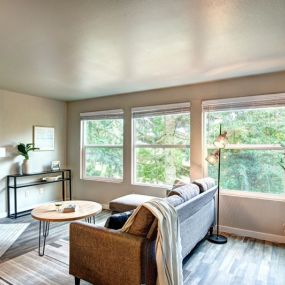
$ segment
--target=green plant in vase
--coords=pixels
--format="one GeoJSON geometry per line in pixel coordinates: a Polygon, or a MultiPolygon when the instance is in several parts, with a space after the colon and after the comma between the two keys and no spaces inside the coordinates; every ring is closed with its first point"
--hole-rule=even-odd
{"type": "Polygon", "coordinates": [[[29,152],[37,150],[39,150],[39,148],[36,148],[34,144],[32,143],[25,144],[21,143],[18,146],[17,144],[17,149],[20,155],[24,156],[24,160],[22,166],[22,171],[24,174],[28,174],[29,172],[29,161],[30,155],[29,157],[29,152]]]}

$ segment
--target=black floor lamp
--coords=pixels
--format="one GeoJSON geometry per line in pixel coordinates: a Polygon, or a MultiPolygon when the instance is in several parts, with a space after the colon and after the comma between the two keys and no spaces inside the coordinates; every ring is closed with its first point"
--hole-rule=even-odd
{"type": "Polygon", "coordinates": [[[220,123],[220,132],[214,143],[214,144],[218,149],[216,150],[208,156],[207,156],[206,160],[212,165],[215,165],[218,161],[218,182],[217,203],[217,228],[216,226],[217,231],[216,234],[212,234],[208,236],[208,240],[213,243],[219,244],[223,244],[227,242],[227,238],[224,236],[219,234],[219,214],[220,194],[220,182],[221,162],[221,149],[225,148],[226,144],[228,143],[227,132],[222,133],[222,126],[220,123]]]}

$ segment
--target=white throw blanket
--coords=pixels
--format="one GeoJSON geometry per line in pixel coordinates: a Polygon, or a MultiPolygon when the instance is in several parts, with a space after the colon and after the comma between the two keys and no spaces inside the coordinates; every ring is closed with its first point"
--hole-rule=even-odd
{"type": "Polygon", "coordinates": [[[152,214],[158,219],[158,232],[156,242],[156,259],[158,276],[157,277],[157,285],[183,285],[182,258],[181,250],[180,227],[176,210],[163,199],[158,198],[147,202],[137,208],[121,230],[125,232],[128,232],[140,208],[143,206],[152,212],[152,214]]]}

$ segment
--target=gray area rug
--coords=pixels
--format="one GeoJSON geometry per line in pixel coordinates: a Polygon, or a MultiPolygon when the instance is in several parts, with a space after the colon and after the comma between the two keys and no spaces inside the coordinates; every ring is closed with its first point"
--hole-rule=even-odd
{"type": "MultiPolygon", "coordinates": [[[[74,277],[69,274],[69,245],[68,238],[69,234],[68,229],[68,224],[61,223],[57,224],[53,223],[48,238],[44,257],[38,256],[38,223],[33,221],[29,216],[18,219],[23,222],[20,224],[14,224],[8,219],[2,219],[6,224],[0,224],[0,237],[3,241],[1,245],[1,249],[4,253],[4,244],[7,252],[13,250],[12,257],[15,253],[15,257],[6,259],[8,261],[0,262],[0,285],[65,285],[74,284],[74,277]],[[26,247],[29,244],[28,248],[32,247],[32,249],[26,252],[21,249],[26,247]],[[31,223],[25,223],[23,220],[31,221],[31,223]],[[21,254],[16,254],[18,252],[21,254]]],[[[110,215],[110,211],[104,211],[96,217],[96,225],[103,226],[110,215]]],[[[81,285],[87,285],[87,282],[81,281],[81,285]]]]}
{"type": "MultiPolygon", "coordinates": [[[[63,239],[46,246],[45,256],[41,257],[38,254],[37,250],[35,250],[0,264],[0,284],[25,285],[67,285],[74,284],[74,277],[69,274],[69,242],[63,239]]],[[[86,285],[90,283],[82,281],[81,284],[86,285]]]]}
{"type": "Polygon", "coordinates": [[[0,224],[0,258],[18,238],[26,229],[29,225],[29,223],[21,223],[17,224],[0,224]]]}

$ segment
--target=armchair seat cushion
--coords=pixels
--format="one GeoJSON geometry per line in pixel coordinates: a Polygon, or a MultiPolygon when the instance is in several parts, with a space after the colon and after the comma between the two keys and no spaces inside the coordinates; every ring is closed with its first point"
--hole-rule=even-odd
{"type": "Polygon", "coordinates": [[[114,212],[124,212],[132,210],[136,208],[140,205],[152,199],[157,198],[153,196],[152,196],[136,194],[128,194],[130,195],[126,195],[113,200],[109,203],[109,208],[114,212]]]}

